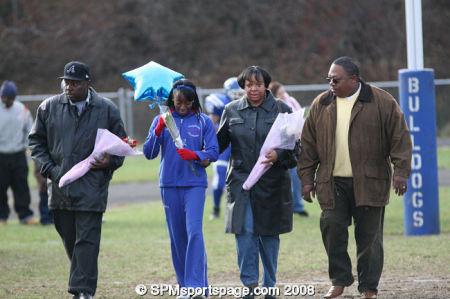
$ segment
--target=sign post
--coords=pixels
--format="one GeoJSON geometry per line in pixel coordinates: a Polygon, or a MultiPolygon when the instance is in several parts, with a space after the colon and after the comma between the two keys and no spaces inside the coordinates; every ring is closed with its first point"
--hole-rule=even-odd
{"type": "Polygon", "coordinates": [[[439,205],[436,138],[437,138],[436,123],[434,79],[434,71],[430,69],[424,69],[423,58],[422,19],[422,11],[421,0],[405,0],[405,7],[407,38],[408,69],[399,70],[399,87],[400,105],[404,113],[411,135],[413,147],[412,162],[412,172],[408,182],[408,189],[404,197],[404,223],[406,236],[417,235],[439,234],[440,230],[439,219],[439,205]]]}
{"type": "Polygon", "coordinates": [[[430,69],[416,70],[418,71],[404,69],[399,71],[399,85],[400,105],[404,113],[411,135],[413,147],[412,162],[412,172],[408,182],[408,188],[407,192],[404,196],[404,222],[405,232],[406,236],[417,235],[439,234],[439,206],[436,143],[437,132],[436,127],[435,99],[434,80],[434,71],[430,69]]]}

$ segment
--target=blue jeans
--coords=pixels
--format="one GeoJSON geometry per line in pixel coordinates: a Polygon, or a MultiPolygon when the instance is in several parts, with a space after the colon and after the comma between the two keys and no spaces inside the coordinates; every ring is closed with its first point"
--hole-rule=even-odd
{"type": "Polygon", "coordinates": [[[162,187],[161,191],[171,243],[172,259],[178,283],[182,287],[208,287],[207,274],[207,260],[202,229],[205,198],[205,187],[162,187]]]}
{"type": "Polygon", "coordinates": [[[245,217],[243,234],[235,234],[237,249],[238,264],[240,271],[240,278],[243,284],[247,286],[258,284],[259,280],[259,257],[260,255],[263,266],[263,287],[273,287],[276,282],[277,261],[280,241],[279,239],[279,235],[267,236],[258,236],[253,233],[253,215],[249,199],[247,206],[245,217]]]}
{"type": "Polygon", "coordinates": [[[304,210],[304,203],[301,194],[301,181],[298,176],[297,173],[297,167],[289,169],[289,171],[291,182],[291,188],[293,203],[293,209],[294,213],[303,212],[304,210]]]}

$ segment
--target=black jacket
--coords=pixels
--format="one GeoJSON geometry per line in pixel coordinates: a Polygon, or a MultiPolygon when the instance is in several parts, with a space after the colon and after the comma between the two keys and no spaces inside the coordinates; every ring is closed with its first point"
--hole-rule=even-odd
{"type": "Polygon", "coordinates": [[[90,88],[91,97],[89,102],[79,117],[76,111],[76,107],[72,106],[64,93],[47,99],[39,106],[35,122],[29,136],[29,146],[31,150],[33,160],[37,163],[40,173],[45,177],[49,178],[48,185],[50,208],[55,209],[104,212],[106,208],[109,182],[112,177],[113,171],[122,165],[124,158],[111,156],[109,168],[100,170],[90,170],[81,178],[61,188],[58,187],[59,179],[76,164],[89,156],[93,150],[98,128],[104,128],[121,138],[127,137],[117,106],[110,100],[99,96],[94,90],[90,88]]]}
{"type": "MultiPolygon", "coordinates": [[[[278,156],[278,160],[259,180],[249,191],[244,191],[242,187],[257,160],[266,137],[279,112],[276,101],[270,92],[267,92],[267,97],[259,107],[251,107],[245,97],[227,104],[222,115],[219,129],[217,133],[220,151],[226,150],[231,141],[231,154],[228,166],[226,179],[227,187],[226,232],[238,234],[242,233],[246,205],[250,197],[254,220],[254,232],[259,235],[275,235],[292,231],[292,222],[293,212],[290,182],[288,170],[282,163],[294,153],[288,150],[276,149],[278,156]]],[[[286,104],[281,102],[282,112],[292,112],[286,104]]]]}

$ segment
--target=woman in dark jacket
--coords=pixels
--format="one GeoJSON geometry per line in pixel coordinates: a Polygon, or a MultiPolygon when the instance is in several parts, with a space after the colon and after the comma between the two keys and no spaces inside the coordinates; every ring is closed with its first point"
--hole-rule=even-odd
{"type": "MultiPolygon", "coordinates": [[[[273,165],[248,192],[242,189],[243,184],[249,175],[259,156],[261,148],[269,131],[279,112],[291,112],[290,108],[282,102],[277,103],[271,92],[267,89],[271,79],[270,75],[260,67],[252,66],[244,70],[238,77],[238,83],[245,91],[246,95],[240,99],[232,102],[225,107],[217,135],[221,153],[231,144],[231,155],[227,172],[227,184],[226,233],[235,233],[241,282],[251,290],[258,286],[259,276],[259,254],[264,267],[262,287],[273,287],[276,282],[276,271],[279,246],[279,234],[292,231],[292,202],[290,190],[290,180],[287,165],[289,159],[293,159],[293,152],[289,150],[277,149],[265,153],[266,162],[273,165]]],[[[252,293],[244,298],[254,298],[252,293]]]]}

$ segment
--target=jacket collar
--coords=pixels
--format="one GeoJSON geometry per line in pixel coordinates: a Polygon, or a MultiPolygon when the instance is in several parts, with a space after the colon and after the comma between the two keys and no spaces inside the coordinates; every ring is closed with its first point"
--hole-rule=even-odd
{"type": "MultiPolygon", "coordinates": [[[[361,80],[360,82],[361,84],[361,90],[359,95],[357,99],[357,101],[366,102],[371,102],[372,100],[373,95],[372,90],[370,85],[361,80]]],[[[324,94],[319,100],[320,104],[324,105],[328,105],[333,102],[336,98],[331,91],[330,89],[329,91],[324,94]]]]}
{"type": "MultiPolygon", "coordinates": [[[[271,110],[276,103],[274,98],[271,92],[267,88],[266,93],[266,97],[262,104],[259,107],[263,108],[267,112],[271,110]]],[[[247,96],[245,96],[239,101],[238,105],[237,110],[243,110],[251,107],[247,99],[247,96]]]]}

